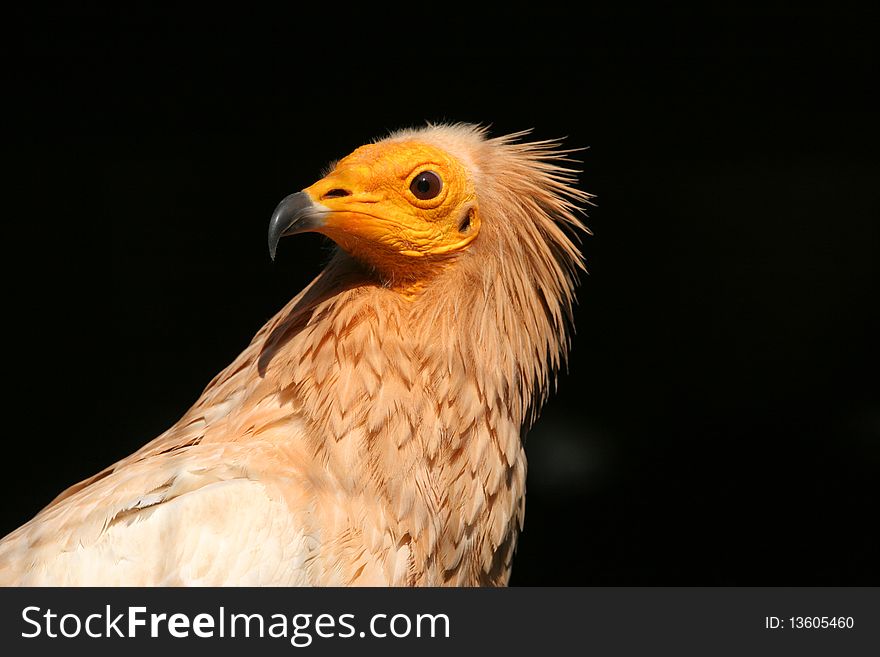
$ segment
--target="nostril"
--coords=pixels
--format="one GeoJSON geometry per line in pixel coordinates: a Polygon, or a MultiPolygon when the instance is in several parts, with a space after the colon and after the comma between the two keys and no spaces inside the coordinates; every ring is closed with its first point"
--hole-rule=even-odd
{"type": "Polygon", "coordinates": [[[351,192],[347,190],[339,188],[334,188],[325,193],[322,197],[323,199],[330,198],[343,197],[351,195],[351,192]]]}

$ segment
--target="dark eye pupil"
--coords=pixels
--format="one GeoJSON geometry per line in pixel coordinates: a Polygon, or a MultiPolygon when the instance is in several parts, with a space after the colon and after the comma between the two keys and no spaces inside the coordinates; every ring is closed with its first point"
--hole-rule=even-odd
{"type": "Polygon", "coordinates": [[[410,186],[411,191],[419,200],[426,200],[434,198],[439,194],[442,188],[442,181],[439,175],[432,171],[424,171],[416,176],[413,180],[410,186]]]}

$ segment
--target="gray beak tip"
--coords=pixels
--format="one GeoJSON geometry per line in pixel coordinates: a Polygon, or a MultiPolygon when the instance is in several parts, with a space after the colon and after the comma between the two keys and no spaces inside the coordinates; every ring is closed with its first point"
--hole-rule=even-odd
{"type": "Polygon", "coordinates": [[[278,204],[271,218],[268,231],[268,246],[271,259],[275,261],[278,243],[283,236],[292,235],[314,229],[322,224],[321,215],[306,192],[299,192],[288,196],[278,204]]]}

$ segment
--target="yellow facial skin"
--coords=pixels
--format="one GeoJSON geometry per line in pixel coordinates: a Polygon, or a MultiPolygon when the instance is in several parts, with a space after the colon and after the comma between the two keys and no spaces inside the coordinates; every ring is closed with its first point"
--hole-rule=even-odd
{"type": "Polygon", "coordinates": [[[313,229],[328,236],[353,256],[367,263],[391,281],[411,284],[425,277],[433,267],[447,260],[446,256],[461,251],[476,238],[481,228],[474,188],[463,166],[456,160],[437,148],[418,142],[409,141],[365,145],[340,161],[330,174],[304,191],[323,212],[323,225],[313,229]],[[421,200],[409,189],[413,179],[424,171],[434,171],[442,181],[442,188],[435,198],[421,200]]]}

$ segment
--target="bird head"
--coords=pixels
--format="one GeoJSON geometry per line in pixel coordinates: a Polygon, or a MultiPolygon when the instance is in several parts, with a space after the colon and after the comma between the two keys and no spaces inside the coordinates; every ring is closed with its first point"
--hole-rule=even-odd
{"type": "Polygon", "coordinates": [[[324,234],[333,240],[344,250],[382,275],[384,279],[411,285],[429,275],[429,271],[450,261],[454,255],[464,251],[478,237],[481,227],[479,206],[473,177],[460,160],[434,145],[414,138],[379,142],[362,146],[340,161],[327,176],[307,188],[284,199],[274,212],[269,229],[269,248],[273,259],[280,237],[310,231],[324,234]]]}
{"type": "Polygon", "coordinates": [[[306,232],[320,232],[333,240],[347,253],[376,272],[388,287],[421,285],[435,273],[446,268],[480,240],[484,222],[482,203],[487,202],[513,241],[528,248],[528,242],[538,238],[546,249],[558,241],[572,261],[581,258],[557,229],[560,225],[584,228],[571,212],[577,208],[568,201],[585,200],[590,196],[571,186],[570,171],[548,160],[565,160],[565,151],[554,151],[552,142],[513,143],[525,133],[487,140],[483,128],[458,123],[397,132],[385,139],[361,147],[337,162],[328,175],[301,191],[286,197],[277,207],[271,219],[268,238],[270,254],[274,260],[280,237],[306,232]],[[544,218],[549,234],[543,236],[532,234],[544,218]],[[533,227],[516,220],[519,214],[532,212],[534,216],[527,220],[533,227]]]}

